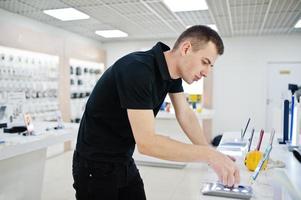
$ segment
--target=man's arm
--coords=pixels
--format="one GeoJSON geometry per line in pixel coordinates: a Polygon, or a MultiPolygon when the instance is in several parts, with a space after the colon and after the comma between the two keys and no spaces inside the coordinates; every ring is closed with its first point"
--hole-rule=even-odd
{"type": "Polygon", "coordinates": [[[226,156],[218,152],[212,148],[208,146],[201,145],[187,144],[165,137],[161,135],[155,134],[155,122],[153,112],[152,110],[144,110],[128,109],[127,112],[130,123],[132,130],[139,152],[146,155],[155,157],[167,160],[187,162],[205,162],[209,164],[214,170],[217,174],[220,180],[226,185],[231,186],[239,182],[239,171],[233,162],[226,156]]]}
{"type": "Polygon", "coordinates": [[[183,92],[179,93],[170,93],[169,95],[173,105],[174,106],[177,120],[185,133],[192,143],[198,145],[208,145],[208,142],[205,136],[202,128],[196,116],[196,115],[188,105],[188,103],[187,103],[183,92]]]}

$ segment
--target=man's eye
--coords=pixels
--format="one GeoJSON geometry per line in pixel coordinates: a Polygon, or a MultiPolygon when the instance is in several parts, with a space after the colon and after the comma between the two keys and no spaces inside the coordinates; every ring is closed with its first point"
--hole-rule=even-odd
{"type": "Polygon", "coordinates": [[[208,65],[208,62],[207,62],[203,60],[202,59],[202,63],[205,65],[208,65]]]}

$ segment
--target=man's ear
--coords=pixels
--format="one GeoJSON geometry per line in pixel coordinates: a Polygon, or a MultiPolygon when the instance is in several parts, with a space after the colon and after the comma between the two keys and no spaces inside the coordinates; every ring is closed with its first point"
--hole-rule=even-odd
{"type": "Polygon", "coordinates": [[[185,41],[181,44],[180,48],[182,57],[183,56],[185,55],[191,50],[192,46],[190,42],[191,41],[185,41]]]}

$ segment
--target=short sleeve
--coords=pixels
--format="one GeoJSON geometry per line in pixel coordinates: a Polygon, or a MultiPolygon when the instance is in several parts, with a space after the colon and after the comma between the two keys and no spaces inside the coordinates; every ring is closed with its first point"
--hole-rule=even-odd
{"type": "Polygon", "coordinates": [[[184,91],[182,85],[182,79],[180,78],[178,79],[172,80],[171,86],[169,90],[169,93],[177,93],[182,92],[184,91]]]}
{"type": "Polygon", "coordinates": [[[120,103],[122,108],[131,109],[153,109],[152,92],[152,80],[151,71],[148,66],[140,62],[134,61],[123,66],[119,66],[115,68],[115,79],[117,87],[118,94],[120,99],[120,103]]]}

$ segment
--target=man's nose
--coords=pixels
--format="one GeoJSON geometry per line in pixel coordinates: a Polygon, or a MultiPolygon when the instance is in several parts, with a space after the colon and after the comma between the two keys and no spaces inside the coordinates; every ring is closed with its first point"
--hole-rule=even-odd
{"type": "Polygon", "coordinates": [[[203,77],[207,77],[209,73],[209,70],[207,69],[203,71],[202,70],[201,74],[203,77]]]}

